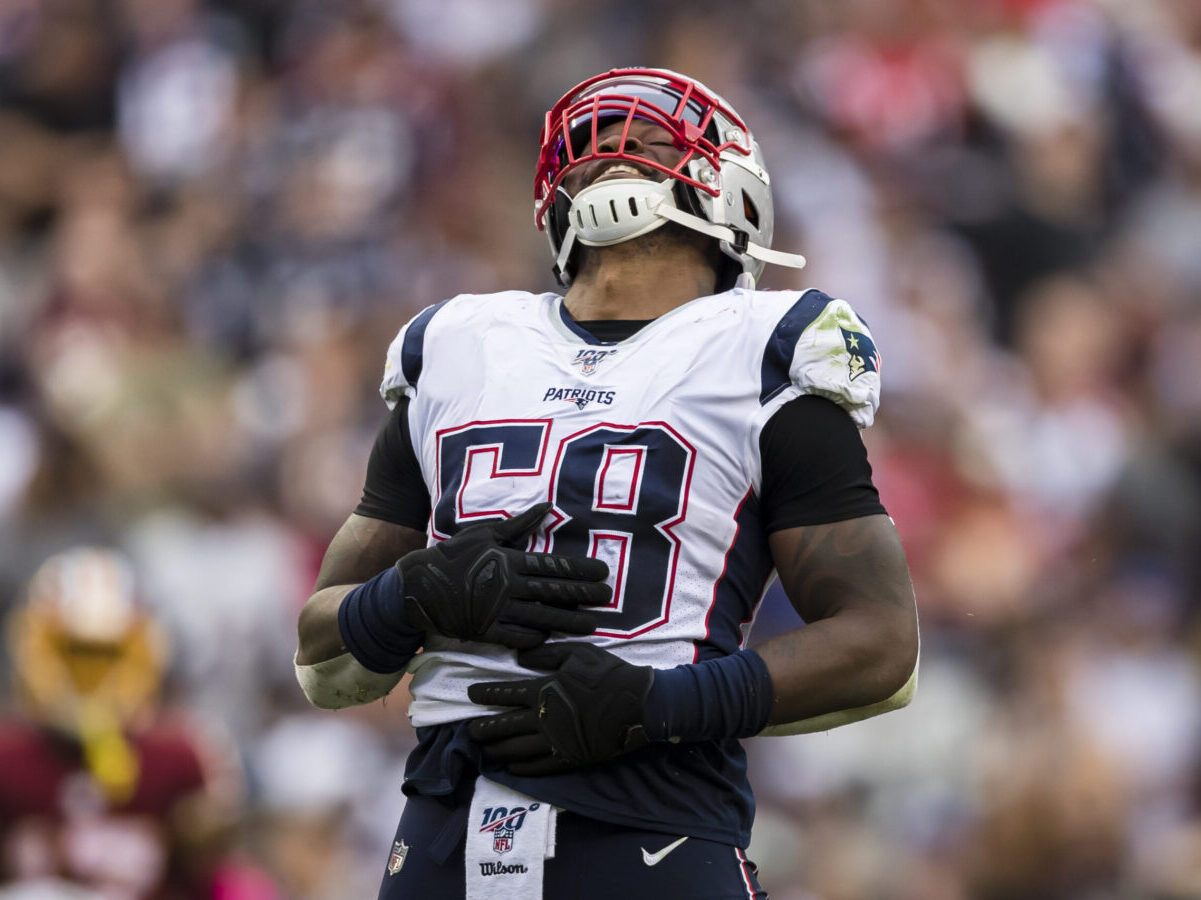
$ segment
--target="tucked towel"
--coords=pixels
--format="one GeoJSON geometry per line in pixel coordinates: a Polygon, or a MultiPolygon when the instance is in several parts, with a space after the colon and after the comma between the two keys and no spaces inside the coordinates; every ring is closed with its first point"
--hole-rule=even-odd
{"type": "Polygon", "coordinates": [[[480,776],[476,780],[468,821],[465,859],[467,900],[528,900],[542,897],[544,860],[554,856],[556,808],[480,776]]]}

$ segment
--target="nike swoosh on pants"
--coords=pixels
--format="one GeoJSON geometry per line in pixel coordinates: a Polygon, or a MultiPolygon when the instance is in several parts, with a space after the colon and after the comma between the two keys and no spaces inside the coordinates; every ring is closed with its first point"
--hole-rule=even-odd
{"type": "Polygon", "coordinates": [[[686,836],[680,838],[653,854],[649,852],[644,848],[640,848],[642,851],[644,863],[648,866],[653,866],[659,863],[670,853],[689,838],[686,836]]]}

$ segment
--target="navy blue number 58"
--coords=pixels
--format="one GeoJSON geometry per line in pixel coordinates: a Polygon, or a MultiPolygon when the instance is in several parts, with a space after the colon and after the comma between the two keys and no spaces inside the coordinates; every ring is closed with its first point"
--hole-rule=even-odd
{"type": "MultiPolygon", "coordinates": [[[[696,450],[675,429],[660,421],[628,426],[604,423],[564,437],[554,450],[548,499],[554,504],[540,550],[566,554],[595,556],[608,562],[615,594],[609,607],[599,610],[601,624],[596,634],[630,638],[667,622],[681,544],[673,529],[685,519],[696,450]]],[[[541,476],[548,459],[551,419],[477,422],[437,433],[438,495],[433,511],[433,529],[436,537],[448,537],[465,524],[510,514],[504,510],[504,496],[519,488],[521,478],[541,476]]]]}

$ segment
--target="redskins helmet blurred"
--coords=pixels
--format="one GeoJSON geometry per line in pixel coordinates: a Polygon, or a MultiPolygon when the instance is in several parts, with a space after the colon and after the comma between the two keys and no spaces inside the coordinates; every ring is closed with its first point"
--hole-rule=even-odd
{"type": "Polygon", "coordinates": [[[165,634],[137,599],[133,568],[124,556],[110,549],[82,546],[47,559],[29,581],[24,602],[9,618],[8,638],[19,699],[33,719],[82,742],[90,770],[107,792],[117,796],[131,789],[138,773],[124,733],[154,709],[168,654],[165,634]]]}
{"type": "Polygon", "coordinates": [[[754,287],[766,263],[799,268],[806,264],[803,256],[771,250],[774,219],[770,180],[760,148],[740,115],[723,98],[694,79],[666,69],[621,68],[589,78],[566,93],[546,115],[535,179],[535,218],[538,229],[546,231],[555,260],[554,273],[562,285],[569,285],[576,272],[575,245],[608,246],[636,238],[672,221],[715,239],[726,259],[718,274],[717,288],[754,287]],[[666,130],[683,154],[673,167],[625,152],[627,132],[634,119],[648,121],[666,130]],[[657,170],[661,179],[611,178],[588,185],[571,197],[562,183],[566,174],[581,165],[599,159],[635,164],[657,170]],[[614,122],[625,122],[616,150],[597,150],[598,129],[614,122]]]}

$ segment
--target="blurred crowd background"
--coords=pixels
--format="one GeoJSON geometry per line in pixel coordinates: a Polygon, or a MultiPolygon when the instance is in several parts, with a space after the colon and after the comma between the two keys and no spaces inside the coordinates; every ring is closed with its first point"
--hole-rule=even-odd
{"type": "MultiPolygon", "coordinates": [[[[748,742],[760,810],[751,854],[776,900],[1201,898],[1201,5],[1195,0],[615,0],[0,0],[0,615],[18,608],[39,565],[69,547],[102,546],[130,561],[139,596],[169,637],[163,707],[193,723],[225,764],[212,875],[192,896],[308,900],[374,896],[402,801],[399,772],[412,739],[402,694],[353,712],[310,710],[291,675],[296,619],[328,539],[357,502],[370,445],[386,413],[377,392],[387,342],[416,310],[460,292],[554,289],[545,239],[532,225],[532,178],[542,113],[570,85],[615,65],[660,65],[696,76],[734,103],[763,144],[775,185],[778,246],[809,257],[804,273],[769,268],[764,287],[816,287],[849,300],[870,324],[883,355],[883,410],[867,437],[877,483],[908,550],[924,626],[921,689],[909,710],[829,733],[748,742]]],[[[793,626],[793,612],[773,589],[755,637],[793,626]]],[[[6,651],[2,673],[11,686],[21,660],[6,651]]],[[[23,715],[10,689],[0,713],[23,715]]]]}

